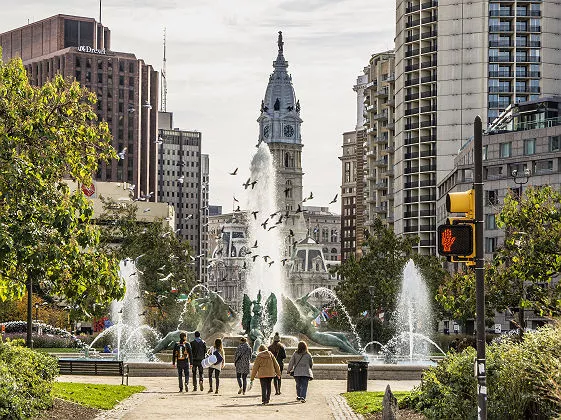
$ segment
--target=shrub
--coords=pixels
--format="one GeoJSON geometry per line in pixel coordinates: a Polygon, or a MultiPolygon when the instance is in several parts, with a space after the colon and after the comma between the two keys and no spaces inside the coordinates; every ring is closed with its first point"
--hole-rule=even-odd
{"type": "Polygon", "coordinates": [[[53,381],[58,374],[58,366],[56,358],[46,354],[41,354],[27,348],[0,342],[0,419],[19,419],[32,417],[40,411],[52,406],[51,390],[53,381]]]}
{"type": "MultiPolygon", "coordinates": [[[[561,373],[554,370],[555,365],[561,368],[561,349],[558,344],[561,340],[561,327],[557,325],[545,327],[534,333],[526,333],[522,342],[518,342],[515,338],[502,340],[489,346],[486,351],[487,365],[488,415],[490,419],[522,419],[526,418],[543,419],[555,417],[561,410],[561,400],[559,396],[561,373]]],[[[460,353],[451,352],[435,367],[429,369],[424,373],[422,382],[406,400],[404,405],[422,412],[430,419],[460,419],[477,417],[477,384],[474,374],[475,349],[469,348],[460,353]]]]}

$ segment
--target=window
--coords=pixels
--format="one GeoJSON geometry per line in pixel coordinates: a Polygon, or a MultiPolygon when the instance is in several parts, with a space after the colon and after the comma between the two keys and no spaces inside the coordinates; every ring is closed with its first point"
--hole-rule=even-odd
{"type": "Polygon", "coordinates": [[[549,146],[548,151],[551,152],[558,151],[560,150],[561,142],[561,136],[557,135],[559,136],[553,136],[549,137],[549,146]]]}
{"type": "Polygon", "coordinates": [[[486,202],[491,205],[496,205],[499,203],[498,196],[498,190],[487,190],[486,193],[486,202]]]}
{"type": "Polygon", "coordinates": [[[485,218],[485,228],[488,230],[495,230],[497,229],[496,222],[496,218],[495,214],[487,214],[485,218]]]}
{"type": "Polygon", "coordinates": [[[483,146],[482,151],[482,158],[484,161],[488,159],[487,157],[488,153],[488,145],[484,145],[486,146],[483,146]]]}
{"type": "Polygon", "coordinates": [[[497,245],[497,238],[493,237],[487,238],[485,238],[485,252],[488,253],[494,253],[497,245]]]}
{"type": "Polygon", "coordinates": [[[508,143],[502,143],[500,144],[499,157],[502,158],[506,158],[511,156],[511,142],[506,142],[508,143]]]}
{"type": "Polygon", "coordinates": [[[535,150],[536,140],[535,138],[533,139],[528,139],[524,140],[524,155],[531,155],[535,154],[535,150]]]}
{"type": "Polygon", "coordinates": [[[553,161],[551,160],[540,160],[542,161],[538,161],[534,162],[534,172],[537,173],[552,171],[553,169],[553,161]]]}

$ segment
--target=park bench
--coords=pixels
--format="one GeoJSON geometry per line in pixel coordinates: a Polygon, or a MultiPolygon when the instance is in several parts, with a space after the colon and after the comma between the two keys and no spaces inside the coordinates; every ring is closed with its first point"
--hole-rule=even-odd
{"type": "Polygon", "coordinates": [[[101,359],[97,360],[73,359],[58,359],[59,370],[61,375],[88,375],[111,376],[122,376],[122,385],[126,376],[126,385],[128,385],[129,368],[128,364],[124,364],[123,361],[111,360],[105,360],[101,359]]]}

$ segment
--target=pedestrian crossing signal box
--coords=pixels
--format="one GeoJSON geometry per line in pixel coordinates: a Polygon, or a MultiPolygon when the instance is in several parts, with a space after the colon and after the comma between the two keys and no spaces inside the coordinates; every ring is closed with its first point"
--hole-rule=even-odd
{"type": "Polygon", "coordinates": [[[475,255],[475,240],[474,223],[456,223],[454,224],[448,224],[440,225],[437,232],[438,236],[438,253],[449,258],[450,261],[455,262],[462,262],[471,263],[475,255]]]}

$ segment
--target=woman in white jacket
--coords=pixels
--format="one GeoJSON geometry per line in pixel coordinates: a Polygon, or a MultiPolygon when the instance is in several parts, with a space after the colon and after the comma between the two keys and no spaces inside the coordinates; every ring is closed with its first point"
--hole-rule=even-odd
{"type": "Polygon", "coordinates": [[[216,385],[215,390],[215,394],[218,394],[219,388],[219,377],[222,369],[225,365],[225,355],[221,339],[216,339],[214,345],[209,350],[209,355],[213,355],[217,358],[217,362],[209,367],[209,384],[210,388],[208,393],[213,393],[213,374],[214,372],[216,385]]]}

